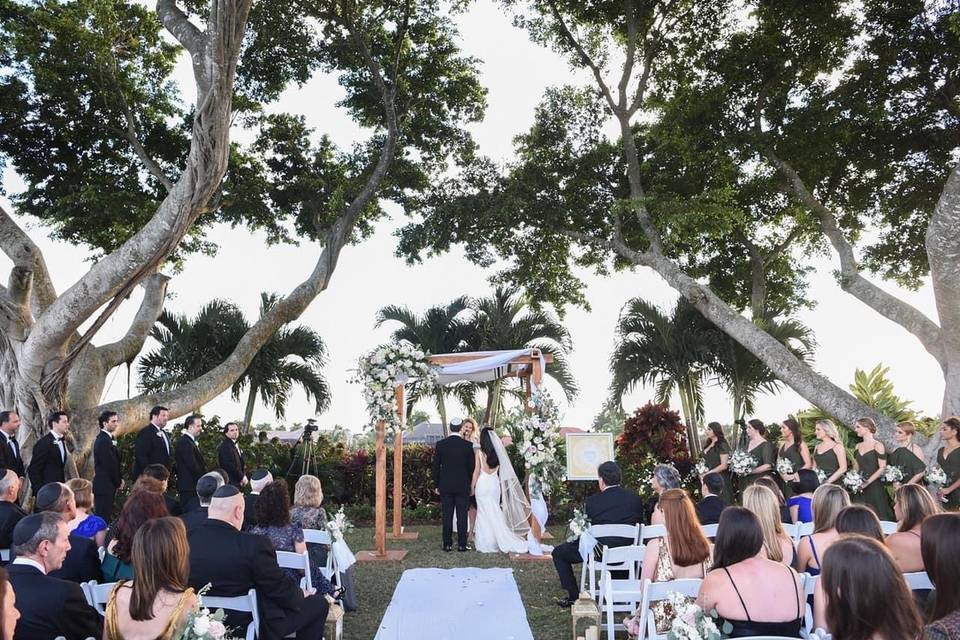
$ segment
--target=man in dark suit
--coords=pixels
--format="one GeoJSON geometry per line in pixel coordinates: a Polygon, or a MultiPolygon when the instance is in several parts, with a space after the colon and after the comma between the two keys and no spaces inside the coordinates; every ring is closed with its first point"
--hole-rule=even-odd
{"type": "MultiPolygon", "coordinates": [[[[96,544],[93,539],[69,534],[69,549],[59,568],[48,575],[77,583],[93,580],[103,582],[101,565],[96,544]]],[[[51,483],[42,487],[37,494],[35,505],[35,513],[45,512],[56,513],[65,523],[73,520],[77,513],[73,492],[67,485],[60,483],[51,483]]]]}
{"type": "Polygon", "coordinates": [[[718,473],[708,473],[702,477],[701,491],[704,498],[696,505],[696,510],[699,521],[703,525],[718,523],[722,512],[727,505],[723,501],[719,496],[721,495],[724,487],[724,478],[718,473]]]}
{"type": "Polygon", "coordinates": [[[0,548],[9,549],[12,545],[12,538],[13,530],[17,523],[28,514],[18,505],[17,499],[21,482],[14,470],[10,469],[1,469],[0,474],[0,548]]]}
{"type": "Polygon", "coordinates": [[[239,489],[248,483],[245,473],[245,462],[242,451],[237,443],[239,436],[239,426],[235,423],[231,422],[224,425],[223,432],[225,436],[218,449],[218,466],[228,473],[228,483],[239,489]]]}
{"type": "Polygon", "coordinates": [[[94,513],[108,523],[112,522],[112,517],[114,501],[117,491],[122,488],[121,466],[120,453],[113,435],[118,425],[118,414],[109,410],[101,414],[98,419],[100,430],[93,444],[94,474],[92,485],[94,500],[94,513]]]}
{"type": "Polygon", "coordinates": [[[181,436],[176,444],[175,457],[179,503],[181,513],[186,513],[197,507],[199,503],[196,490],[197,482],[206,472],[206,466],[196,440],[203,428],[203,422],[200,415],[191,415],[185,420],[181,436]]]}
{"type": "Polygon", "coordinates": [[[11,469],[21,478],[25,477],[25,469],[17,440],[18,431],[20,424],[20,420],[16,411],[0,411],[0,468],[11,469]]]}
{"type": "Polygon", "coordinates": [[[169,438],[164,430],[169,418],[168,408],[161,406],[156,406],[151,409],[150,416],[150,423],[138,432],[135,441],[135,458],[132,473],[132,481],[136,480],[147,466],[151,464],[162,464],[169,470],[171,466],[170,461],[172,450],[169,438]]]}
{"type": "Polygon", "coordinates": [[[260,493],[268,484],[272,483],[274,479],[272,475],[268,470],[260,468],[253,471],[250,475],[250,485],[251,489],[250,493],[244,495],[245,505],[245,514],[243,530],[247,530],[255,523],[255,506],[260,493]]]}
{"type": "Polygon", "coordinates": [[[437,442],[432,463],[433,480],[441,499],[442,517],[442,543],[444,551],[452,551],[452,532],[454,511],[456,511],[458,538],[458,551],[466,551],[468,529],[467,524],[467,516],[472,478],[475,466],[475,456],[472,444],[463,439],[459,434],[462,423],[461,418],[452,418],[449,427],[452,435],[437,442]]]}
{"type": "Polygon", "coordinates": [[[14,637],[18,640],[49,640],[56,637],[72,639],[100,638],[102,633],[101,619],[97,611],[88,605],[80,585],[54,577],[70,547],[65,520],[53,513],[40,513],[25,517],[19,522],[13,533],[13,550],[17,557],[7,568],[9,579],[17,598],[16,607],[20,614],[14,637]]]}
{"type": "Polygon", "coordinates": [[[64,437],[69,429],[69,417],[67,413],[58,411],[50,414],[47,419],[47,424],[50,431],[38,440],[34,445],[31,461],[27,471],[31,484],[33,495],[36,496],[40,488],[52,482],[65,482],[65,471],[68,454],[64,437]]]}
{"type": "MultiPolygon", "coordinates": [[[[635,493],[620,486],[622,475],[619,467],[614,461],[607,461],[598,466],[598,481],[600,493],[589,496],[585,503],[586,515],[592,525],[609,524],[619,524],[634,525],[643,522],[644,506],[642,499],[635,493]]],[[[551,554],[562,586],[568,595],[556,602],[562,607],[570,607],[579,595],[579,584],[573,573],[572,565],[583,561],[579,551],[579,539],[556,546],[551,554]]],[[[598,538],[598,546],[622,546],[632,543],[628,538],[598,538]]]]}
{"type": "MultiPolygon", "coordinates": [[[[277,563],[275,551],[270,541],[265,537],[240,531],[244,513],[244,502],[239,490],[231,485],[225,485],[216,491],[209,507],[209,516],[206,523],[193,529],[188,535],[190,572],[189,585],[196,588],[209,584],[214,585],[208,593],[212,596],[235,596],[245,594],[252,588],[256,589],[260,615],[260,637],[264,640],[277,640],[295,632],[297,638],[315,640],[323,637],[324,625],[329,607],[325,597],[314,594],[306,594],[282,572],[277,563]]],[[[225,622],[228,627],[246,628],[250,617],[229,611],[225,622]]]]}
{"type": "Polygon", "coordinates": [[[196,486],[196,493],[198,496],[198,506],[188,512],[182,513],[179,517],[183,520],[188,534],[196,527],[206,522],[208,517],[208,508],[213,495],[224,483],[222,477],[216,473],[212,472],[206,474],[199,479],[196,486]]]}

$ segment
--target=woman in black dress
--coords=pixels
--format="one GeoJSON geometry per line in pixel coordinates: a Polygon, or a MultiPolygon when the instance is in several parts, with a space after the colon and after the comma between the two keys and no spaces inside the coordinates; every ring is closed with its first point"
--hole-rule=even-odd
{"type": "Polygon", "coordinates": [[[753,419],[747,422],[746,433],[749,438],[746,449],[747,453],[751,454],[757,463],[750,474],[740,479],[740,493],[747,487],[755,483],[759,478],[772,475],[776,464],[776,450],[773,444],[765,439],[766,427],[763,422],[757,419],[753,419]]]}
{"type": "Polygon", "coordinates": [[[734,499],[730,473],[728,467],[730,448],[725,437],[722,427],[719,422],[710,422],[705,429],[706,440],[701,459],[708,471],[701,475],[701,479],[707,473],[719,473],[724,480],[724,489],[720,496],[724,503],[728,505],[732,504],[734,499]]]}
{"type": "Polygon", "coordinates": [[[866,505],[873,509],[880,519],[886,521],[892,521],[894,517],[888,494],[883,484],[883,477],[886,465],[886,452],[883,444],[874,438],[877,427],[873,420],[867,416],[857,420],[854,425],[856,434],[861,438],[861,442],[857,444],[855,451],[855,465],[863,477],[864,483],[861,487],[860,492],[852,495],[852,500],[866,505]]]}
{"type": "Polygon", "coordinates": [[[780,427],[782,442],[778,451],[778,459],[785,459],[789,461],[792,467],[792,473],[784,475],[777,471],[780,478],[780,486],[786,500],[793,496],[792,483],[797,482],[799,478],[798,473],[801,469],[812,469],[813,464],[808,446],[803,442],[799,423],[792,417],[788,417],[781,423],[780,427]]]}

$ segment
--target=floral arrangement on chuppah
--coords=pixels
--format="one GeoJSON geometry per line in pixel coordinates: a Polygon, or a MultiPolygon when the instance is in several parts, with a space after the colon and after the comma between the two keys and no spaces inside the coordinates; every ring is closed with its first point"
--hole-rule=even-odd
{"type": "Polygon", "coordinates": [[[383,421],[388,431],[403,429],[396,408],[395,391],[397,386],[402,385],[412,379],[417,379],[418,383],[430,388],[436,385],[437,368],[431,364],[426,353],[406,342],[382,345],[361,356],[357,372],[352,381],[363,384],[363,393],[367,411],[374,423],[383,421]]]}
{"type": "Polygon", "coordinates": [[[532,495],[538,494],[549,495],[552,485],[562,479],[565,467],[560,451],[561,439],[559,429],[559,407],[545,390],[539,389],[530,396],[533,413],[525,418],[521,425],[522,441],[518,446],[522,452],[532,495]]]}

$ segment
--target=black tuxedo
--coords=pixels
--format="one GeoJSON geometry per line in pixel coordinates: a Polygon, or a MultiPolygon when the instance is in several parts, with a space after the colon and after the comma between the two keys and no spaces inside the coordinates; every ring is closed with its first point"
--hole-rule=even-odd
{"type": "Polygon", "coordinates": [[[88,605],[80,585],[44,574],[36,568],[29,565],[11,564],[6,567],[17,599],[16,606],[22,616],[16,626],[14,640],[48,640],[60,636],[70,640],[84,640],[91,637],[100,639],[102,632],[101,619],[97,611],[88,605]]]}
{"type": "Polygon", "coordinates": [[[107,431],[101,429],[96,438],[93,445],[94,467],[95,471],[92,486],[95,506],[93,512],[110,524],[112,518],[114,500],[121,483],[121,463],[119,450],[111,436],[107,431]]]}
{"type": "Polygon", "coordinates": [[[181,514],[178,516],[184,523],[188,534],[195,528],[203,523],[207,522],[208,511],[208,507],[197,506],[199,507],[181,514]]]}
{"type": "Polygon", "coordinates": [[[218,451],[218,464],[220,468],[227,472],[229,481],[227,483],[239,488],[245,475],[245,461],[242,454],[233,440],[225,437],[219,446],[218,451]]]}
{"type": "Polygon", "coordinates": [[[706,495],[696,506],[697,515],[701,525],[717,524],[721,514],[726,505],[719,496],[713,495],[706,495]]]}
{"type": "Polygon", "coordinates": [[[200,505],[196,491],[197,480],[206,473],[205,462],[195,440],[188,434],[184,433],[176,443],[175,458],[177,477],[177,487],[181,512],[186,512],[200,505]]]}
{"type": "MultiPolygon", "coordinates": [[[[262,536],[237,531],[230,524],[217,520],[209,520],[204,524],[196,527],[188,534],[190,574],[189,585],[197,589],[209,583],[213,585],[208,594],[212,596],[235,596],[245,594],[251,588],[256,588],[260,615],[260,639],[265,640],[279,639],[296,630],[298,638],[321,639],[329,606],[322,595],[304,597],[299,585],[282,572],[277,563],[275,550],[269,540],[262,536]]],[[[250,617],[234,612],[228,612],[226,626],[245,629],[250,617]]]]}
{"type": "Polygon", "coordinates": [[[11,547],[13,529],[20,520],[28,514],[16,503],[5,501],[0,501],[0,548],[7,549],[11,547]]]}
{"type": "Polygon", "coordinates": [[[0,468],[7,469],[12,469],[20,477],[25,477],[25,469],[19,447],[19,443],[15,442],[11,444],[11,441],[5,433],[0,432],[0,468]]]}
{"type": "Polygon", "coordinates": [[[131,476],[134,481],[142,474],[144,468],[151,464],[162,464],[169,470],[171,466],[172,445],[170,444],[169,437],[163,430],[150,423],[138,432],[135,441],[135,458],[131,476]]]}
{"type": "MultiPolygon", "coordinates": [[[[612,486],[601,492],[587,497],[585,504],[586,515],[592,525],[611,524],[622,524],[631,525],[643,523],[644,507],[642,499],[635,493],[620,486],[612,486]]],[[[579,550],[579,539],[556,546],[551,554],[562,586],[567,592],[569,599],[576,600],[579,594],[579,584],[573,573],[572,565],[580,563],[582,559],[579,550]]],[[[604,537],[597,540],[599,546],[615,547],[630,544],[630,539],[604,537]]]]}
{"type": "Polygon", "coordinates": [[[56,444],[53,432],[49,432],[35,442],[32,458],[27,470],[34,497],[41,487],[52,482],[65,483],[66,456],[69,455],[66,451],[65,443],[62,444],[65,457],[61,458],[61,448],[56,444]]]}
{"type": "Polygon", "coordinates": [[[255,507],[260,494],[249,493],[244,495],[245,507],[243,529],[246,530],[255,524],[255,507]]]}
{"type": "Polygon", "coordinates": [[[467,516],[472,478],[476,462],[473,445],[458,435],[452,435],[437,442],[432,463],[433,480],[440,493],[442,513],[442,542],[444,547],[452,547],[452,529],[454,510],[457,517],[458,543],[460,548],[465,548],[467,541],[467,516]]]}

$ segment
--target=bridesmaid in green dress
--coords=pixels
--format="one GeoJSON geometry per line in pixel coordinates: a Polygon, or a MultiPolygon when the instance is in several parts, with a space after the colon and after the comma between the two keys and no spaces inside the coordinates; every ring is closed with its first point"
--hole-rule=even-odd
{"type": "Polygon", "coordinates": [[[903,485],[912,484],[919,484],[922,480],[926,470],[923,451],[919,446],[913,443],[913,436],[915,432],[915,425],[910,422],[900,422],[896,428],[894,435],[899,447],[887,455],[887,468],[896,466],[904,473],[901,482],[891,483],[895,490],[903,485]]]}
{"type": "Polygon", "coordinates": [[[938,492],[940,496],[944,500],[944,508],[950,510],[957,510],[960,506],[960,417],[949,417],[942,423],[940,433],[944,446],[938,451],[937,460],[939,466],[946,474],[948,484],[938,492]]]}
{"type": "Polygon", "coordinates": [[[894,521],[894,516],[888,494],[883,484],[882,478],[886,465],[886,452],[883,444],[874,438],[877,427],[873,420],[868,417],[857,419],[854,426],[857,436],[861,438],[861,442],[857,444],[855,451],[855,465],[865,480],[860,492],[850,496],[853,502],[865,504],[874,510],[880,520],[885,521],[894,521]]]}
{"type": "Polygon", "coordinates": [[[794,495],[793,483],[798,481],[798,472],[802,469],[811,469],[813,465],[808,447],[802,440],[799,423],[793,417],[789,417],[782,422],[780,427],[782,443],[778,451],[778,458],[786,458],[792,464],[793,474],[780,475],[780,485],[784,496],[787,500],[794,495]]]}
{"type": "Polygon", "coordinates": [[[710,473],[719,473],[724,481],[724,489],[720,496],[725,504],[732,505],[734,500],[731,476],[728,465],[730,450],[721,425],[717,422],[710,422],[705,429],[706,443],[702,453],[702,460],[710,473]]]}
{"type": "Polygon", "coordinates": [[[820,442],[816,445],[813,456],[814,464],[814,469],[823,473],[824,479],[820,484],[837,484],[847,471],[847,461],[846,452],[839,440],[839,434],[837,428],[831,420],[824,419],[816,421],[815,428],[815,435],[820,442]]]}
{"type": "Polygon", "coordinates": [[[759,419],[753,419],[747,422],[746,433],[748,437],[747,452],[751,454],[757,462],[757,465],[750,474],[741,478],[739,488],[741,495],[745,488],[755,483],[760,477],[773,475],[776,461],[776,450],[773,444],[765,439],[766,427],[759,419]]]}

